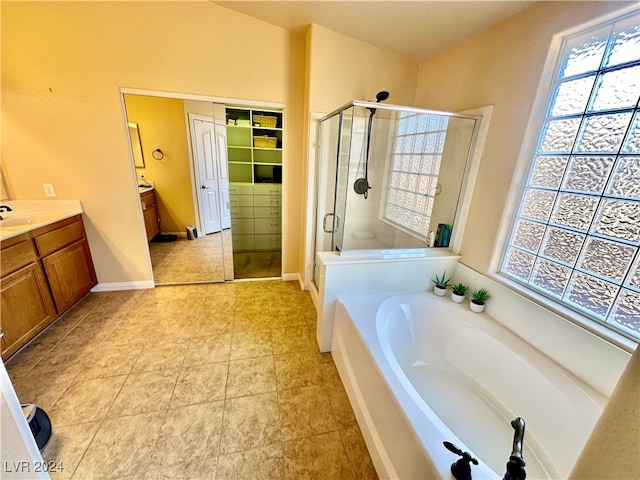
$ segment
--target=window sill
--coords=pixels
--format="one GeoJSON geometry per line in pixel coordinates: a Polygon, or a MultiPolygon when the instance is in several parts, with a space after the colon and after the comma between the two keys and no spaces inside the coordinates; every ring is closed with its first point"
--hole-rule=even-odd
{"type": "Polygon", "coordinates": [[[629,353],[633,353],[638,346],[638,341],[630,337],[606,327],[605,325],[582,315],[553,301],[534,291],[526,288],[505,276],[498,273],[491,273],[487,275],[498,283],[524,298],[572,323],[594,335],[629,353]]]}

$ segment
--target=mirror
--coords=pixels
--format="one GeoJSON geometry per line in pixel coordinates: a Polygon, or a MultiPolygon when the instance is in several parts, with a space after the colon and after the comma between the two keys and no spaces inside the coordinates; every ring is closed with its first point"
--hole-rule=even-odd
{"type": "Polygon", "coordinates": [[[131,140],[132,154],[134,160],[134,164],[136,168],[141,168],[145,166],[139,131],[137,123],[128,122],[128,124],[130,139],[131,140]]]}
{"type": "Polygon", "coordinates": [[[223,202],[219,185],[223,180],[219,173],[226,171],[226,146],[224,109],[210,102],[132,94],[124,94],[124,103],[131,141],[135,169],[147,235],[151,262],[156,285],[183,283],[219,282],[233,279],[233,257],[230,225],[220,221],[209,225],[208,220],[212,218],[220,220],[223,202]],[[204,169],[216,172],[211,185],[201,188],[204,184],[198,173],[204,169]],[[158,149],[163,152],[163,156],[154,157],[151,152],[158,149]],[[144,145],[140,141],[140,129],[144,132],[144,145]],[[210,211],[202,212],[203,205],[209,205],[210,211]],[[135,156],[138,146],[140,156],[135,156]]]}

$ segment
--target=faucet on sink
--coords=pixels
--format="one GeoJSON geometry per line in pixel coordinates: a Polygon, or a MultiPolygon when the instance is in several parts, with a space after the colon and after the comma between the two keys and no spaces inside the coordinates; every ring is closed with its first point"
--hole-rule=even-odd
{"type": "MultiPolygon", "coordinates": [[[[12,210],[12,208],[6,205],[0,205],[0,212],[11,212],[12,210]]],[[[0,214],[0,220],[4,219],[3,218],[0,214]]]]}
{"type": "Polygon", "coordinates": [[[522,455],[523,441],[525,429],[525,421],[520,417],[518,417],[511,421],[511,425],[514,429],[514,433],[512,451],[509,460],[506,465],[506,472],[502,480],[525,480],[526,478],[525,463],[522,455]]]}

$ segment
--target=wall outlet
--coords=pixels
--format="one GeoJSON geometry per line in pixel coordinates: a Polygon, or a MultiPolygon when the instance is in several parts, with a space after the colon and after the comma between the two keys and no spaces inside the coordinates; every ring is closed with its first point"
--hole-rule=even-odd
{"type": "Polygon", "coordinates": [[[43,186],[46,198],[47,197],[56,197],[56,192],[53,184],[49,183],[44,183],[43,186]]]}

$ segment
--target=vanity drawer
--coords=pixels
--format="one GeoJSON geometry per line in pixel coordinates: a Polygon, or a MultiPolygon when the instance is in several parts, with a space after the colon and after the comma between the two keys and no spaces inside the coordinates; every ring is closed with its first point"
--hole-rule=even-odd
{"type": "Polygon", "coordinates": [[[261,234],[259,235],[255,235],[255,250],[281,250],[281,236],[274,234],[261,234]]]}
{"type": "Polygon", "coordinates": [[[255,249],[255,242],[253,234],[249,235],[240,234],[238,235],[232,235],[232,245],[234,251],[253,250],[255,249]]]}
{"type": "Polygon", "coordinates": [[[2,250],[0,256],[0,276],[3,277],[37,260],[37,256],[31,240],[27,233],[17,237],[7,240],[2,243],[2,250]]]}
{"type": "Polygon", "coordinates": [[[34,240],[40,256],[45,256],[57,250],[78,240],[85,238],[85,232],[80,215],[60,221],[54,224],[40,228],[33,232],[34,240]]]}
{"type": "Polygon", "coordinates": [[[254,208],[250,206],[230,206],[230,213],[232,218],[254,218],[254,208]]]}
{"type": "Polygon", "coordinates": [[[281,207],[254,207],[254,214],[256,219],[281,219],[281,207]]]}
{"type": "Polygon", "coordinates": [[[255,219],[255,234],[269,234],[274,233],[279,234],[281,231],[281,221],[278,219],[255,219]]]}
{"type": "Polygon", "coordinates": [[[253,234],[255,230],[254,227],[254,219],[232,219],[231,222],[232,235],[241,234],[253,234]]]}
{"type": "Polygon", "coordinates": [[[229,183],[229,193],[232,195],[236,194],[249,195],[253,195],[254,191],[254,187],[253,184],[249,184],[229,183]]]}
{"type": "Polygon", "coordinates": [[[253,197],[255,207],[256,206],[273,207],[281,207],[281,197],[275,196],[265,195],[263,196],[257,195],[253,197]]]}
{"type": "Polygon", "coordinates": [[[254,199],[253,195],[230,195],[229,202],[231,208],[238,206],[254,206],[254,199]]]}
{"type": "Polygon", "coordinates": [[[282,190],[281,185],[277,184],[255,184],[254,187],[254,195],[268,195],[281,196],[282,190]]]}

